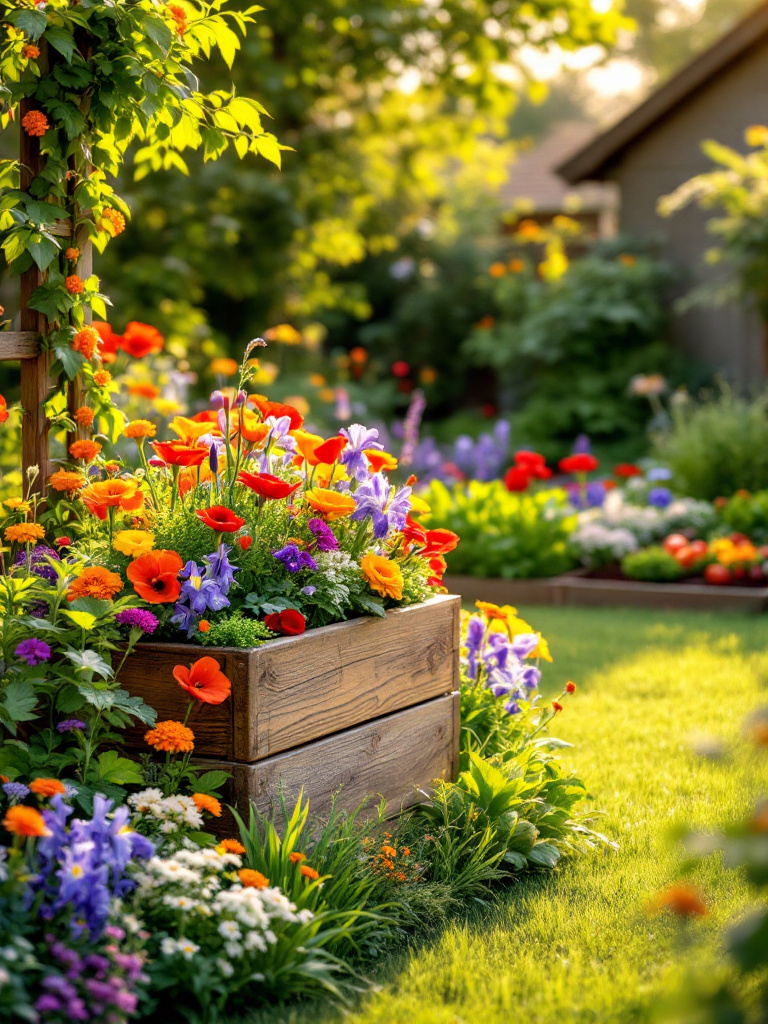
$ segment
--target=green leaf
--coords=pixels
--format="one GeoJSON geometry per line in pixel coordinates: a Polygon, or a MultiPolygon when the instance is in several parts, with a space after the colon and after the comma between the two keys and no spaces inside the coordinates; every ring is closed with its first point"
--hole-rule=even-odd
{"type": "Polygon", "coordinates": [[[39,39],[48,26],[48,21],[47,16],[43,11],[33,10],[22,10],[14,12],[6,18],[9,21],[22,31],[33,41],[39,39]]]}
{"type": "Polygon", "coordinates": [[[84,611],[63,610],[63,614],[69,618],[75,625],[84,630],[91,630],[97,622],[96,616],[84,611]]]}
{"type": "Polygon", "coordinates": [[[560,851],[554,846],[545,842],[541,842],[536,844],[528,854],[528,861],[533,864],[541,867],[554,868],[560,858],[560,851]]]}
{"type": "Polygon", "coordinates": [[[27,249],[32,256],[39,269],[43,271],[47,268],[55,257],[59,248],[58,244],[47,237],[39,233],[35,233],[31,237],[27,244],[27,249]]]}
{"type": "Polygon", "coordinates": [[[144,29],[149,37],[160,47],[164,54],[168,52],[173,39],[173,34],[169,25],[161,19],[157,18],[145,18],[143,22],[144,29]]]}
{"type": "Polygon", "coordinates": [[[67,685],[61,689],[56,699],[56,709],[65,714],[69,714],[78,711],[83,707],[85,700],[80,690],[75,685],[67,685]]]}
{"type": "Polygon", "coordinates": [[[197,777],[194,782],[194,788],[196,792],[209,794],[217,790],[231,777],[229,773],[218,770],[211,770],[197,777]]]}
{"type": "Polygon", "coordinates": [[[148,725],[154,725],[157,717],[156,711],[148,705],[139,697],[132,697],[127,691],[120,689],[112,690],[108,689],[100,690],[88,684],[83,684],[80,688],[81,692],[88,703],[100,710],[115,709],[133,717],[148,725]]]}
{"type": "Polygon", "coordinates": [[[97,763],[95,767],[94,774],[99,780],[119,785],[138,784],[143,783],[143,774],[139,764],[127,758],[119,756],[117,752],[109,750],[102,753],[98,756],[97,763]]]}
{"type": "Polygon", "coordinates": [[[84,365],[85,360],[82,354],[74,351],[71,347],[56,346],[54,350],[56,357],[61,363],[68,378],[71,380],[75,379],[84,365]]]}
{"type": "Polygon", "coordinates": [[[15,722],[29,721],[38,717],[34,712],[37,702],[37,697],[28,684],[21,681],[13,681],[6,688],[3,701],[5,715],[15,722]]]}
{"type": "Polygon", "coordinates": [[[97,651],[87,649],[83,651],[77,651],[69,648],[66,652],[66,657],[73,662],[78,671],[95,673],[103,678],[109,678],[113,676],[113,671],[111,667],[101,656],[97,651]]]}
{"type": "Polygon", "coordinates": [[[70,608],[79,611],[86,612],[97,618],[99,618],[109,612],[113,606],[111,601],[102,600],[91,597],[82,597],[70,603],[70,608]]]}
{"type": "Polygon", "coordinates": [[[363,594],[354,596],[355,605],[362,610],[368,613],[382,618],[386,618],[386,612],[383,604],[381,600],[370,595],[363,594]]]}
{"type": "Polygon", "coordinates": [[[68,64],[71,63],[75,48],[75,44],[73,36],[68,32],[56,26],[47,27],[44,38],[53,48],[63,55],[68,64]]]}

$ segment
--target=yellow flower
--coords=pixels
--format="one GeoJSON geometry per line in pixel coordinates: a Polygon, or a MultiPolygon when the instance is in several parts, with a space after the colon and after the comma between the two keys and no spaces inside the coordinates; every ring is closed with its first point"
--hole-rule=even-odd
{"type": "Polygon", "coordinates": [[[179,438],[185,441],[195,441],[205,434],[213,432],[219,433],[217,425],[207,422],[199,422],[177,414],[169,423],[169,428],[177,434],[179,438]]]}
{"type": "Polygon", "coordinates": [[[266,331],[264,336],[266,340],[289,345],[300,345],[303,337],[291,324],[283,323],[266,331]]]}
{"type": "Polygon", "coordinates": [[[426,500],[412,493],[410,497],[411,507],[410,511],[411,515],[416,514],[425,514],[431,512],[431,507],[426,500]]]}
{"type": "Polygon", "coordinates": [[[209,369],[212,375],[232,376],[238,371],[238,364],[235,359],[227,357],[219,357],[212,360],[209,369]]]}
{"type": "Polygon", "coordinates": [[[6,507],[12,510],[23,510],[25,511],[29,509],[29,503],[20,497],[16,496],[4,500],[3,503],[6,507]]]}
{"type": "Polygon", "coordinates": [[[357,505],[352,497],[329,489],[321,488],[314,488],[305,492],[305,500],[314,510],[330,521],[348,516],[355,511],[357,505]]]}
{"type": "Polygon", "coordinates": [[[262,362],[254,360],[255,368],[252,380],[254,384],[272,385],[279,374],[279,368],[276,364],[269,362],[262,362]]]}
{"type": "Polygon", "coordinates": [[[181,404],[177,401],[173,399],[159,397],[155,399],[154,406],[158,414],[162,416],[168,416],[180,412],[182,408],[181,404]]]}
{"type": "Polygon", "coordinates": [[[361,559],[361,569],[371,589],[383,596],[398,600],[402,600],[403,584],[403,576],[398,564],[384,557],[370,552],[361,559]]]}
{"type": "Polygon", "coordinates": [[[150,532],[141,530],[122,530],[115,535],[113,542],[113,549],[131,558],[135,558],[152,550],[154,545],[154,534],[150,532]]]}
{"type": "Polygon", "coordinates": [[[745,130],[745,140],[747,144],[752,147],[758,147],[768,144],[768,127],[763,125],[752,125],[745,130]]]}
{"type": "Polygon", "coordinates": [[[125,427],[123,432],[125,437],[135,439],[151,438],[156,436],[156,425],[150,421],[145,419],[138,419],[129,422],[125,427]]]}
{"type": "Polygon", "coordinates": [[[516,609],[508,605],[501,606],[488,602],[477,600],[475,605],[488,620],[494,619],[506,622],[509,617],[516,615],[516,609]]]}

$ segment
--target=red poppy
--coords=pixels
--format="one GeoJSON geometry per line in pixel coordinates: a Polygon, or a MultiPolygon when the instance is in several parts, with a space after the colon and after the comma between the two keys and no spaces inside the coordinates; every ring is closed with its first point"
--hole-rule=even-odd
{"type": "Polygon", "coordinates": [[[244,535],[237,538],[237,542],[243,551],[248,551],[252,544],[252,537],[249,535],[244,535]]]}
{"type": "Polygon", "coordinates": [[[642,470],[634,464],[624,463],[620,463],[614,467],[613,472],[615,476],[622,478],[630,478],[642,475],[642,470]]]}
{"type": "Polygon", "coordinates": [[[447,568],[447,563],[442,555],[434,555],[429,561],[429,565],[434,574],[426,580],[430,586],[441,586],[443,582],[443,575],[447,568]]]}
{"type": "Polygon", "coordinates": [[[559,461],[559,466],[562,472],[567,473],[588,473],[596,469],[599,464],[598,460],[592,455],[588,453],[575,453],[559,461]]]}
{"type": "Polygon", "coordinates": [[[190,417],[191,420],[198,423],[207,423],[218,424],[218,413],[214,410],[207,409],[197,413],[190,417]]]}
{"type": "Polygon", "coordinates": [[[249,473],[242,470],[238,476],[238,481],[256,493],[259,497],[267,499],[283,499],[295,492],[301,485],[300,481],[294,484],[290,484],[276,476],[266,473],[249,473]]]}
{"type": "Polygon", "coordinates": [[[94,321],[92,324],[93,328],[97,331],[100,337],[99,355],[103,363],[108,364],[116,362],[118,350],[121,347],[122,337],[114,332],[110,324],[106,322],[94,321]]]}
{"type": "Polygon", "coordinates": [[[290,429],[295,430],[301,427],[304,423],[304,419],[297,409],[292,406],[283,403],[270,401],[265,396],[259,395],[251,395],[248,400],[252,404],[256,406],[265,420],[270,416],[276,418],[287,416],[290,418],[290,429]]]}
{"type": "Polygon", "coordinates": [[[132,321],[127,324],[120,346],[127,354],[134,358],[142,358],[147,355],[162,351],[164,344],[164,336],[153,326],[139,322],[132,321]]]}
{"type": "Polygon", "coordinates": [[[511,492],[522,492],[527,490],[530,482],[530,478],[527,469],[518,466],[514,466],[509,468],[503,479],[505,487],[511,492]]]}
{"type": "Polygon", "coordinates": [[[313,457],[317,464],[325,464],[329,465],[335,463],[348,443],[346,438],[341,435],[337,435],[321,444],[314,450],[313,457]]]}
{"type": "Polygon", "coordinates": [[[303,615],[295,609],[287,609],[277,613],[275,613],[265,616],[264,621],[265,625],[273,632],[287,636],[300,635],[306,630],[306,621],[303,615]]]}
{"type": "Polygon", "coordinates": [[[181,441],[154,441],[151,445],[159,457],[168,465],[176,465],[184,467],[199,466],[209,456],[209,448],[204,446],[192,446],[181,441]]]}
{"type": "Polygon", "coordinates": [[[524,470],[531,477],[542,480],[549,479],[552,475],[552,471],[546,466],[545,457],[532,451],[520,450],[515,455],[515,462],[516,466],[524,470]]]}
{"type": "Polygon", "coordinates": [[[221,505],[217,505],[206,509],[197,510],[196,515],[205,525],[219,533],[233,533],[240,529],[246,521],[234,513],[231,509],[221,505]]]}
{"type": "Polygon", "coordinates": [[[403,360],[397,360],[392,364],[391,369],[393,376],[400,378],[405,378],[410,374],[411,368],[407,362],[403,360]]]}
{"type": "Polygon", "coordinates": [[[460,540],[459,535],[447,529],[441,528],[426,530],[426,545],[424,551],[420,553],[425,557],[448,553],[456,548],[460,540]]]}
{"type": "Polygon", "coordinates": [[[404,540],[406,553],[407,553],[411,545],[426,546],[427,542],[427,535],[426,530],[409,516],[406,517],[406,522],[402,532],[404,540]]]}
{"type": "Polygon", "coordinates": [[[137,594],[149,603],[171,603],[178,599],[181,589],[181,584],[177,577],[184,564],[177,552],[170,550],[153,550],[133,560],[125,571],[137,594]]]}
{"type": "Polygon", "coordinates": [[[0,423],[3,423],[7,421],[9,417],[6,400],[1,394],[0,397],[0,423]]]}
{"type": "Polygon", "coordinates": [[[173,675],[180,686],[190,694],[196,700],[213,705],[221,704],[231,693],[231,680],[222,672],[218,663],[213,657],[207,656],[199,659],[190,666],[178,665],[173,669],[173,675]]]}

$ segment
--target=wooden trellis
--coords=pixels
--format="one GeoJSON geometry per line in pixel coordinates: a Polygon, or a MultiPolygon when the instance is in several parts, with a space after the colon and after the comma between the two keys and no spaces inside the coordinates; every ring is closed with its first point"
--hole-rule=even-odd
{"type": "MultiPolygon", "coordinates": [[[[45,493],[50,472],[49,437],[50,424],[45,413],[45,404],[56,382],[51,376],[52,353],[43,348],[42,341],[47,329],[47,317],[29,307],[30,296],[43,281],[44,276],[34,264],[20,278],[19,331],[0,332],[0,361],[20,361],[22,428],[21,458],[24,471],[33,466],[40,468],[34,488],[40,495],[45,493]]],[[[26,192],[43,169],[44,159],[40,151],[40,139],[20,130],[20,189],[26,192]]],[[[70,220],[62,220],[48,231],[80,249],[81,254],[76,270],[84,279],[92,274],[92,243],[86,238],[74,239],[70,220]]],[[[72,412],[80,403],[79,380],[69,383],[69,407],[72,412]]],[[[20,119],[32,108],[29,101],[21,101],[20,119]]]]}

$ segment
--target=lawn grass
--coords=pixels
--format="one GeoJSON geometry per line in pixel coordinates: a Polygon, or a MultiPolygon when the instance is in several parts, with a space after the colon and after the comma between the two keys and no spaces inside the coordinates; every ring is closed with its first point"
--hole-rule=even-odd
{"type": "Polygon", "coordinates": [[[252,1024],[332,1024],[507,1024],[512,1020],[535,1024],[625,1024],[649,1020],[659,997],[682,983],[688,958],[722,971],[723,956],[718,944],[718,929],[749,901],[749,890],[738,875],[708,861],[693,876],[710,900],[710,915],[689,927],[686,956],[681,956],[681,928],[667,916],[647,916],[647,900],[677,874],[681,854],[668,835],[675,822],[711,827],[745,814],[768,775],[766,761],[740,739],[743,717],[768,699],[768,620],[745,616],[599,609],[525,608],[524,616],[549,638],[555,660],[545,673],[546,689],[555,693],[569,677],[579,689],[558,721],[555,733],[575,745],[562,756],[589,785],[596,804],[607,811],[601,828],[620,843],[620,851],[571,860],[554,874],[527,877],[505,892],[494,909],[453,922],[442,935],[389,958],[372,977],[381,986],[345,1013],[330,1006],[277,1010],[252,1016],[252,1024]],[[693,753],[696,736],[725,741],[727,754],[716,760],[693,753]]]}

